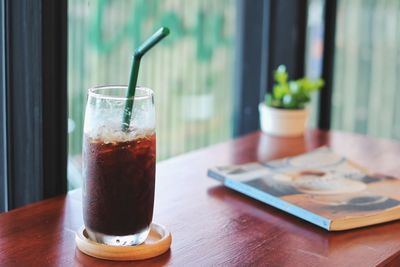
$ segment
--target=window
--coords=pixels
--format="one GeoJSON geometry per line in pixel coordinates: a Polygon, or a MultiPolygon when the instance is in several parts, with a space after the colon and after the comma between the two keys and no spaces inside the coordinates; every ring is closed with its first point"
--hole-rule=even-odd
{"type": "Polygon", "coordinates": [[[197,0],[193,1],[175,0],[170,1],[150,0],[119,1],[103,0],[95,1],[69,0],[68,15],[69,36],[68,47],[69,153],[68,171],[69,187],[74,188],[80,186],[80,160],[84,111],[87,89],[95,85],[110,84],[126,84],[129,77],[132,56],[134,48],[160,26],[164,25],[171,29],[171,35],[143,58],[138,84],[153,88],[156,96],[157,122],[157,155],[159,160],[225,140],[232,136],[233,112],[233,76],[236,4],[234,0],[215,1],[211,0],[197,0]]]}
{"type": "Polygon", "coordinates": [[[400,44],[400,2],[396,0],[374,1],[364,1],[338,0],[338,7],[335,52],[334,84],[332,110],[332,128],[351,131],[387,138],[400,138],[400,92],[399,86],[400,56],[399,50],[400,44]]]}
{"type": "MultiPolygon", "coordinates": [[[[334,58],[331,118],[331,128],[344,131],[355,132],[385,138],[400,138],[400,108],[397,104],[400,100],[399,78],[400,46],[400,2],[395,0],[373,1],[338,0],[336,10],[336,28],[334,40],[334,58]]],[[[307,74],[313,77],[318,76],[321,72],[323,57],[322,48],[324,24],[323,18],[324,0],[309,0],[307,63],[307,74]]],[[[317,107],[317,98],[313,106],[317,107]]],[[[316,125],[314,117],[313,125],[316,125]]]]}
{"type": "Polygon", "coordinates": [[[69,141],[68,166],[69,189],[80,186],[80,157],[83,119],[87,88],[101,84],[125,84],[129,75],[132,52],[135,47],[161,25],[170,27],[172,34],[142,61],[139,83],[154,89],[156,94],[158,122],[158,154],[159,160],[217,142],[258,129],[258,113],[257,106],[272,81],[271,72],[279,64],[284,64],[298,76],[303,74],[304,50],[305,0],[290,3],[285,1],[209,0],[172,0],[168,1],[154,0],[46,0],[28,1],[0,0],[1,35],[0,40],[1,99],[0,108],[3,113],[0,122],[2,143],[0,148],[1,172],[5,174],[0,181],[0,211],[10,209],[66,192],[67,136],[69,141]],[[281,35],[281,31],[294,34],[281,35]]]}

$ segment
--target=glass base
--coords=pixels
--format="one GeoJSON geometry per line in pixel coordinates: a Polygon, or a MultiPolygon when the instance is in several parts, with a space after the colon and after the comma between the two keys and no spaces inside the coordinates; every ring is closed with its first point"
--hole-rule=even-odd
{"type": "Polygon", "coordinates": [[[118,246],[129,246],[138,245],[144,242],[149,234],[150,228],[151,227],[147,227],[147,228],[136,234],[132,235],[119,236],[109,235],[104,234],[93,231],[87,228],[86,227],[86,231],[90,239],[99,243],[102,243],[107,245],[118,246]]]}

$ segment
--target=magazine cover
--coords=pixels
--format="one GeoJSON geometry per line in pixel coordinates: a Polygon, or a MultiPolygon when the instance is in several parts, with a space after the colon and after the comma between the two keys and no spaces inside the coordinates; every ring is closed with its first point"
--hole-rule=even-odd
{"type": "Polygon", "coordinates": [[[313,223],[328,230],[344,230],[388,221],[400,218],[400,180],[389,176],[371,174],[365,169],[345,158],[332,152],[329,148],[323,147],[309,153],[264,163],[254,163],[232,166],[218,167],[209,169],[208,175],[222,182],[228,187],[313,223]]]}

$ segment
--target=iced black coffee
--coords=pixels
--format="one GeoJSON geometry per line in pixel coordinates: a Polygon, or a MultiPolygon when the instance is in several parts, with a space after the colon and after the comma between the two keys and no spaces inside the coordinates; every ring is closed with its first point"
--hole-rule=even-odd
{"type": "Polygon", "coordinates": [[[147,237],[153,214],[155,178],[156,144],[156,138],[154,128],[154,106],[152,92],[148,89],[138,88],[136,96],[131,125],[127,131],[122,131],[118,120],[121,116],[113,113],[122,114],[118,101],[123,100],[118,97],[114,99],[107,95],[113,93],[101,87],[100,92],[95,90],[93,94],[89,94],[88,105],[85,118],[85,129],[83,145],[83,210],[85,227],[90,238],[98,242],[113,245],[133,245],[142,243],[147,237]]]}

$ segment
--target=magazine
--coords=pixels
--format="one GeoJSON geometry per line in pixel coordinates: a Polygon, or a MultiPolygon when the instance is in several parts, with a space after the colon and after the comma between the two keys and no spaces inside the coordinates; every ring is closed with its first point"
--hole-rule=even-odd
{"type": "Polygon", "coordinates": [[[264,163],[258,162],[239,165],[216,167],[208,170],[208,176],[221,181],[225,186],[303,219],[330,231],[346,230],[391,221],[400,218],[400,181],[394,177],[371,173],[366,169],[341,156],[336,154],[329,147],[322,147],[308,153],[264,163]]]}

